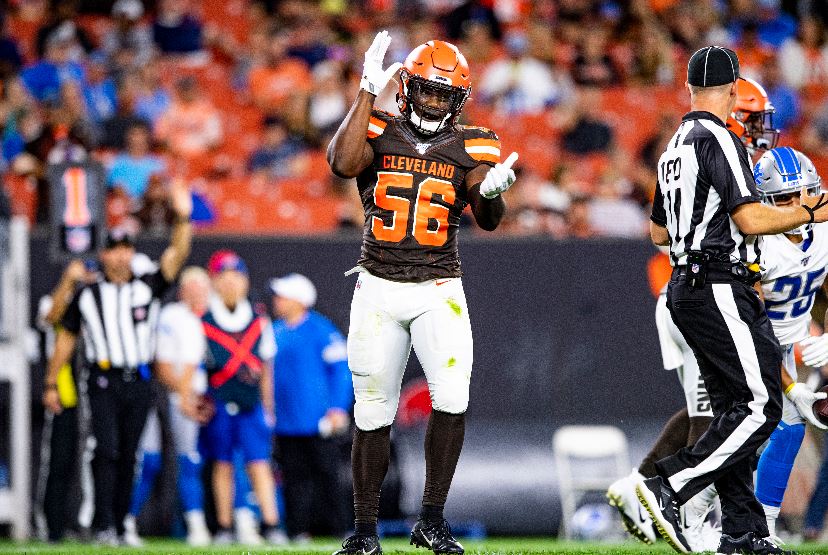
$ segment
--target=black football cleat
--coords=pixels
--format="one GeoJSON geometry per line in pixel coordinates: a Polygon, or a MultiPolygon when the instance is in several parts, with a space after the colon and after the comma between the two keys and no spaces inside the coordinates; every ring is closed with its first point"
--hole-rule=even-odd
{"type": "Polygon", "coordinates": [[[343,541],[342,545],[342,549],[335,551],[332,555],[382,555],[383,552],[377,535],[355,534],[343,541]]]}
{"type": "Polygon", "coordinates": [[[665,541],[675,550],[680,553],[690,553],[692,550],[682,532],[681,518],[675,492],[659,475],[645,480],[636,484],[636,494],[644,507],[650,515],[656,528],[665,541]]]}
{"type": "Polygon", "coordinates": [[[442,519],[433,521],[429,520],[419,519],[413,528],[410,537],[410,544],[415,546],[429,549],[436,554],[444,554],[461,555],[465,552],[463,546],[452,536],[450,528],[446,520],[442,519]]]}
{"type": "Polygon", "coordinates": [[[719,546],[717,550],[717,555],[740,555],[744,554],[753,555],[796,555],[796,552],[789,550],[783,550],[767,538],[759,537],[755,532],[749,532],[740,537],[736,538],[726,534],[722,534],[719,546]]]}

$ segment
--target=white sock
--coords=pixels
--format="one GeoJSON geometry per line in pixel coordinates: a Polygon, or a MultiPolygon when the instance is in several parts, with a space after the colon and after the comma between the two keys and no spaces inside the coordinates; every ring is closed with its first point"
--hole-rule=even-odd
{"type": "Polygon", "coordinates": [[[776,536],[775,524],[780,512],[781,507],[776,507],[763,504],[762,505],[765,515],[767,524],[769,532],[771,536],[776,536]]]}
{"type": "Polygon", "coordinates": [[[187,529],[191,532],[194,530],[202,530],[207,528],[204,513],[202,510],[192,510],[185,513],[185,518],[187,525],[187,529]]]}
{"type": "Polygon", "coordinates": [[[693,525],[703,518],[705,518],[714,502],[717,492],[714,485],[711,484],[691,498],[685,505],[685,511],[687,516],[693,525]]]}

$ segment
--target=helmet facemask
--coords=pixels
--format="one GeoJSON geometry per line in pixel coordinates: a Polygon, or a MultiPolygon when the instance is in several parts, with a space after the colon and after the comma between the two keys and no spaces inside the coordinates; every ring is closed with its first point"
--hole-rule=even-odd
{"type": "MultiPolygon", "coordinates": [[[[799,197],[803,189],[810,196],[818,195],[821,191],[821,178],[817,178],[816,182],[801,184],[798,180],[799,174],[792,174],[788,175],[783,175],[783,179],[791,179],[791,186],[782,190],[771,192],[761,192],[761,199],[763,203],[774,206],[787,206],[791,197],[799,197]]],[[[806,235],[814,225],[809,223],[783,233],[787,235],[806,235]]]]}
{"type": "Polygon", "coordinates": [[[450,79],[439,76],[433,76],[428,80],[420,76],[411,74],[403,69],[400,76],[401,82],[400,92],[397,97],[399,108],[419,133],[427,135],[433,134],[441,130],[448,124],[454,121],[461,111],[470,93],[470,88],[452,86],[450,79]]]}
{"type": "Polygon", "coordinates": [[[738,111],[734,112],[734,117],[744,128],[744,132],[742,138],[748,151],[753,154],[760,150],[770,150],[776,147],[780,133],[779,129],[773,127],[773,117],[774,109],[755,112],[738,111]]]}

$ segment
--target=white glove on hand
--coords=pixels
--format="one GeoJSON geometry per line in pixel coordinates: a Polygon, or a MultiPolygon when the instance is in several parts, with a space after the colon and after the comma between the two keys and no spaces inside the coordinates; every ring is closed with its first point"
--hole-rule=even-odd
{"type": "Polygon", "coordinates": [[[828,364],[828,335],[823,334],[818,336],[811,336],[801,341],[800,344],[802,347],[802,360],[804,364],[815,368],[819,368],[828,364]]]}
{"type": "Polygon", "coordinates": [[[518,158],[518,153],[512,152],[506,160],[502,163],[497,164],[489,170],[480,186],[480,192],[483,197],[491,200],[504,192],[510,188],[516,179],[515,173],[511,168],[518,158]]]}
{"type": "Polygon", "coordinates": [[[815,401],[826,398],[826,393],[810,391],[806,385],[802,383],[795,383],[791,389],[786,394],[788,398],[796,407],[801,416],[816,427],[823,430],[828,430],[828,426],[824,425],[818,420],[813,411],[813,405],[815,401]]]}
{"type": "Polygon", "coordinates": [[[382,31],[376,35],[371,45],[365,53],[365,59],[363,69],[363,73],[360,84],[360,88],[375,96],[379,94],[402,66],[402,63],[394,63],[385,70],[382,69],[385,54],[391,41],[391,38],[387,31],[382,31]]]}

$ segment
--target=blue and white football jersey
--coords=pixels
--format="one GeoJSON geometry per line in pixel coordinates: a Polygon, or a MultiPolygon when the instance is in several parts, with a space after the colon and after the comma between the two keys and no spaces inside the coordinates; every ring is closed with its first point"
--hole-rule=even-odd
{"type": "Polygon", "coordinates": [[[803,241],[797,244],[792,242],[783,234],[764,237],[761,264],[763,268],[761,283],[767,313],[780,344],[787,345],[795,343],[809,336],[810,312],[814,303],[815,295],[825,280],[828,263],[828,222],[814,225],[803,241]]]}

